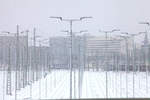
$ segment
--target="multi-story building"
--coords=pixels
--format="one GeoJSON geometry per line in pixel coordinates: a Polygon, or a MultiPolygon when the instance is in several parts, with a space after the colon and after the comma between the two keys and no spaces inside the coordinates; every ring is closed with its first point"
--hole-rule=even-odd
{"type": "MultiPolygon", "coordinates": [[[[103,37],[93,36],[87,36],[86,41],[86,55],[87,65],[86,67],[90,69],[90,68],[94,68],[98,70],[100,69],[104,69],[105,71],[106,67],[106,64],[112,67],[112,66],[114,62],[113,56],[114,57],[118,56],[118,55],[120,52],[121,48],[121,44],[120,40],[116,40],[108,39],[107,40],[103,37]]],[[[109,68],[111,67],[107,68],[107,69],[111,69],[109,68]]]]}
{"type": "MultiPolygon", "coordinates": [[[[16,64],[16,52],[17,48],[16,43],[17,45],[17,40],[15,36],[11,36],[7,35],[9,36],[0,36],[0,61],[1,65],[3,65],[7,66],[8,64],[11,65],[11,68],[14,69],[16,64]]],[[[21,66],[22,62],[22,59],[24,59],[27,57],[25,56],[26,52],[27,43],[26,40],[27,40],[26,36],[19,36],[19,50],[18,48],[19,52],[19,61],[21,66]]],[[[26,61],[25,59],[24,61],[26,61]]]]}

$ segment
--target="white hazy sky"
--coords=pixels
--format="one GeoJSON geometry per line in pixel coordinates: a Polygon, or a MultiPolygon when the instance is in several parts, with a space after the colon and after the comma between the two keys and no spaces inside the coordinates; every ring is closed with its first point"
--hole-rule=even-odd
{"type": "MultiPolygon", "coordinates": [[[[67,23],[65,22],[62,23],[53,19],[50,19],[47,17],[52,16],[61,16],[65,18],[78,18],[82,16],[91,16],[94,18],[86,21],[74,23],[74,31],[79,31],[84,29],[88,29],[90,33],[95,34],[101,34],[97,32],[99,29],[104,30],[109,30],[115,28],[128,32],[132,34],[136,33],[140,31],[145,31],[146,27],[146,26],[137,24],[141,21],[150,21],[150,0],[0,0],[0,31],[6,30],[9,31],[15,32],[16,30],[16,25],[19,24],[22,30],[28,29],[32,31],[32,28],[35,27],[37,28],[37,34],[42,34],[44,37],[49,36],[64,34],[66,33],[61,33],[60,30],[66,30],[69,28],[67,23]]],[[[30,35],[32,34],[31,32],[30,35]]]]}

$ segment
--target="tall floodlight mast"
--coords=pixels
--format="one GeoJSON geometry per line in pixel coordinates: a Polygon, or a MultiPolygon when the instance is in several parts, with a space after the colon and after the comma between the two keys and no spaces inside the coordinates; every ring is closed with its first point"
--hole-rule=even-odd
{"type": "MultiPolygon", "coordinates": [[[[76,98],[76,77],[75,68],[74,71],[74,98],[76,98]]],[[[87,32],[87,30],[82,30],[78,32],[72,32],[72,33],[75,37],[75,34],[87,32]]],[[[60,32],[65,32],[69,33],[69,31],[68,30],[64,30],[60,32]]],[[[80,80],[81,82],[80,77],[80,72],[79,73],[79,81],[78,79],[79,82],[78,83],[80,84],[80,80]]],[[[80,85],[78,90],[79,90],[79,99],[80,97],[80,89],[81,91],[80,87],[80,85]]],[[[79,69],[80,70],[80,66],[79,69]]]]}
{"type": "MultiPolygon", "coordinates": [[[[149,57],[148,52],[149,48],[147,47],[149,47],[148,36],[148,32],[144,32],[145,34],[144,45],[144,49],[145,53],[144,51],[145,55],[145,59],[146,73],[146,92],[148,95],[148,71],[149,69],[148,68],[149,64],[149,60],[148,62],[149,58],[148,55],[149,57]]],[[[148,26],[150,29],[150,22],[141,22],[138,24],[144,24],[148,26]]],[[[149,31],[149,30],[148,29],[148,31],[149,31]]]]}
{"type": "Polygon", "coordinates": [[[70,25],[70,36],[71,40],[70,38],[71,42],[70,53],[70,99],[72,99],[72,65],[73,67],[72,60],[72,51],[73,37],[73,31],[72,33],[73,22],[85,20],[83,19],[93,18],[91,17],[81,17],[78,19],[63,19],[62,17],[58,17],[52,16],[48,18],[60,19],[58,20],[63,21],[64,21],[69,23],[70,25]]]}
{"type": "Polygon", "coordinates": [[[107,41],[108,43],[108,33],[112,33],[117,31],[121,31],[118,29],[114,29],[110,31],[105,31],[99,30],[99,32],[105,33],[105,40],[106,38],[105,47],[105,53],[106,51],[105,55],[105,59],[106,63],[105,62],[106,72],[106,98],[108,98],[108,75],[107,71],[108,65],[108,50],[107,49],[108,45],[107,41]]]}

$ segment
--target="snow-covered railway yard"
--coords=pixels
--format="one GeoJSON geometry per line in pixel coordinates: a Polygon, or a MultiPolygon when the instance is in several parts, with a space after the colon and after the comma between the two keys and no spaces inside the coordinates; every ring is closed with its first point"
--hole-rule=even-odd
{"type": "MultiPolygon", "coordinates": [[[[106,82],[106,72],[104,72],[98,71],[100,72],[92,71],[84,71],[83,76],[82,84],[81,85],[80,98],[106,98],[106,89],[108,90],[107,94],[109,99],[110,98],[145,98],[150,97],[150,84],[145,84],[147,82],[149,83],[150,79],[150,78],[149,74],[146,82],[146,74],[143,72],[136,72],[134,75],[134,82],[133,79],[133,73],[131,72],[127,73],[127,76],[125,72],[107,72],[107,85],[106,82]],[[127,78],[127,83],[126,80],[126,76],[127,78]]],[[[32,83],[32,85],[28,85],[24,88],[21,88],[21,90],[17,90],[17,100],[34,99],[69,99],[70,95],[70,71],[68,70],[54,70],[46,76],[46,77],[32,83]]],[[[13,82],[11,90],[12,90],[12,95],[6,95],[6,72],[2,71],[0,73],[1,80],[0,85],[0,91],[1,89],[0,95],[0,99],[3,100],[15,100],[15,82],[13,82]],[[3,79],[5,76],[5,80],[3,79]]],[[[74,71],[72,74],[72,98],[79,98],[79,83],[78,78],[79,80],[78,73],[77,69],[75,73],[76,76],[74,76],[74,71]]],[[[12,76],[12,81],[15,81],[15,74],[13,71],[12,76]]]]}

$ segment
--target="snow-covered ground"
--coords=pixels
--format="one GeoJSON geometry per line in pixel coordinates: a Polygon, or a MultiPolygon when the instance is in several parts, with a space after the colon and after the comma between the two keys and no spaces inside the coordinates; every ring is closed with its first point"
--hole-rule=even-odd
{"type": "MultiPolygon", "coordinates": [[[[22,100],[30,98],[35,99],[62,99],[69,98],[70,96],[70,71],[68,70],[53,70],[53,71],[44,78],[44,77],[40,80],[35,82],[31,85],[25,86],[27,87],[20,89],[22,90],[17,91],[17,100],[22,100]]],[[[150,76],[148,76],[148,82],[149,84],[146,84],[146,74],[143,72],[138,73],[140,72],[134,74],[134,82],[133,79],[133,73],[131,72],[126,74],[125,72],[107,72],[107,83],[108,97],[111,98],[118,98],[137,97],[143,98],[148,97],[150,98],[150,80],[150,76]],[[128,77],[126,83],[126,76],[128,77]]],[[[83,74],[83,81],[81,87],[81,98],[106,98],[106,72],[86,71],[83,74]]],[[[1,78],[0,87],[0,100],[15,100],[14,92],[15,86],[15,85],[13,81],[12,88],[12,96],[10,96],[6,95],[6,72],[1,70],[0,75],[0,80],[1,78]]],[[[79,96],[78,74],[79,74],[77,70],[76,69],[75,76],[73,71],[72,82],[72,98],[78,98],[79,96]],[[75,81],[76,84],[74,84],[74,79],[75,81]]],[[[14,81],[15,79],[15,73],[13,72],[12,76],[12,80],[14,81]]]]}

